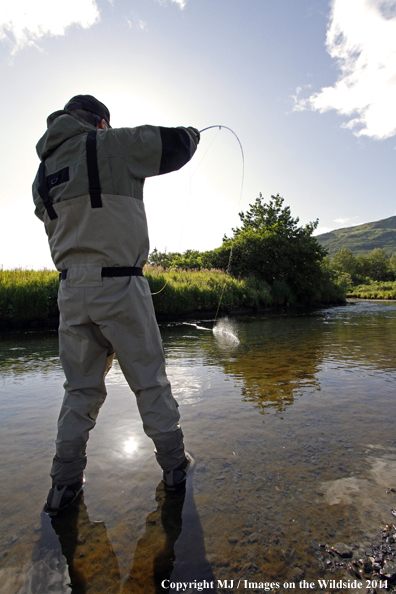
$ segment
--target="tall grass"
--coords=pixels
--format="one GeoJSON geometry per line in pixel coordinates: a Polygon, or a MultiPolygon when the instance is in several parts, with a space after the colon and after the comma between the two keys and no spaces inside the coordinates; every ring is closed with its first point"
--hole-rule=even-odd
{"type": "Polygon", "coordinates": [[[147,266],[144,271],[152,292],[155,311],[160,314],[183,314],[191,312],[216,310],[221,299],[221,310],[229,310],[239,307],[246,307],[253,308],[273,303],[270,288],[266,282],[254,278],[236,279],[219,270],[185,270],[177,269],[164,271],[161,267],[147,266]]]}
{"type": "MultiPolygon", "coordinates": [[[[222,292],[221,310],[226,311],[239,307],[258,307],[262,305],[269,305],[273,302],[269,286],[263,281],[259,281],[254,278],[235,279],[221,271],[213,270],[192,271],[176,270],[164,271],[161,267],[147,266],[144,271],[152,293],[160,292],[153,296],[154,307],[158,314],[175,316],[200,311],[212,311],[217,309],[222,292]]],[[[37,271],[18,269],[12,270],[0,270],[0,322],[23,323],[39,321],[58,316],[57,299],[57,292],[59,284],[59,272],[48,270],[37,271]]]]}
{"type": "Polygon", "coordinates": [[[58,315],[57,300],[57,293],[59,281],[59,272],[44,269],[39,271],[19,269],[12,270],[0,270],[0,320],[4,322],[16,322],[20,323],[29,322],[35,320],[43,320],[58,315]]]}
{"type": "MultiPolygon", "coordinates": [[[[159,266],[146,266],[144,272],[152,292],[156,314],[175,317],[191,313],[216,311],[221,300],[220,312],[226,312],[238,308],[258,308],[262,306],[293,304],[293,297],[287,284],[282,281],[276,281],[271,288],[267,283],[252,276],[237,279],[219,270],[200,270],[164,269],[159,266]]],[[[52,270],[41,270],[37,271],[20,269],[0,270],[0,323],[23,324],[58,317],[57,292],[59,284],[59,273],[52,270]]],[[[317,303],[338,303],[343,301],[344,296],[338,287],[329,282],[321,287],[321,294],[317,296],[317,303]]],[[[396,282],[394,290],[396,295],[396,282]]]]}
{"type": "Polygon", "coordinates": [[[347,296],[349,298],[372,299],[380,299],[389,300],[396,299],[396,282],[377,282],[373,281],[368,284],[364,284],[353,287],[348,291],[347,296]]]}

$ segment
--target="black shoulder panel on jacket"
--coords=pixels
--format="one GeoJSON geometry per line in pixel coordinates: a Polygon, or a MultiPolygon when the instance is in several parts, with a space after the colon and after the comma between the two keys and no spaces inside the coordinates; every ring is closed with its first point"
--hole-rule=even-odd
{"type": "Polygon", "coordinates": [[[190,142],[190,138],[187,132],[180,128],[167,128],[159,127],[162,144],[162,153],[159,174],[163,174],[180,169],[183,166],[188,162],[191,156],[190,142]]]}

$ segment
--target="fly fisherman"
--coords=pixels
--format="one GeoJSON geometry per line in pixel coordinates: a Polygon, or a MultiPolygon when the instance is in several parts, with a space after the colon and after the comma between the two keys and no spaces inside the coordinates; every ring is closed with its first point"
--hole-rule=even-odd
{"type": "Polygon", "coordinates": [[[177,170],[186,164],[195,152],[200,138],[198,130],[191,127],[166,128],[146,125],[133,128],[111,129],[109,109],[91,95],[78,95],[69,100],[64,109],[51,114],[47,120],[48,129],[36,146],[41,163],[33,185],[35,213],[44,223],[54,264],[60,272],[58,302],[60,313],[59,338],[60,357],[66,378],[64,398],[59,417],[56,450],[51,470],[52,484],[44,509],[52,517],[69,507],[82,489],[89,432],[95,425],[99,411],[106,398],[105,377],[116,353],[125,378],[136,397],[145,432],[154,442],[157,461],[162,468],[164,485],[168,491],[182,490],[192,458],[185,453],[179,413],[165,370],[165,357],[148,284],[142,273],[149,251],[148,231],[143,200],[144,178],[177,170]]]}

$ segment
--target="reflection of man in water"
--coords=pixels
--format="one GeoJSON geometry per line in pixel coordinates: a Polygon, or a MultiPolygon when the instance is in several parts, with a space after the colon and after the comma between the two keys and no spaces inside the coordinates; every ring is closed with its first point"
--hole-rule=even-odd
{"type": "Polygon", "coordinates": [[[66,558],[72,594],[84,594],[87,590],[97,594],[119,594],[121,577],[118,562],[112,545],[108,538],[105,522],[91,522],[82,495],[74,507],[70,508],[70,513],[52,519],[52,526],[59,538],[62,554],[66,558]]]}
{"type": "Polygon", "coordinates": [[[174,497],[167,496],[162,483],[157,488],[155,498],[158,504],[157,509],[148,515],[146,522],[146,532],[139,540],[136,547],[133,564],[130,575],[124,584],[121,594],[132,594],[152,592],[163,594],[170,590],[161,585],[164,580],[169,580],[173,570],[175,558],[174,546],[182,530],[182,511],[185,498],[185,491],[174,497]]]}
{"type": "MultiPolygon", "coordinates": [[[[163,594],[170,591],[169,584],[172,580],[172,575],[176,558],[175,545],[182,533],[182,512],[184,504],[187,506],[189,519],[183,531],[188,533],[188,539],[183,543],[184,559],[185,572],[182,577],[184,582],[193,580],[215,584],[215,578],[205,557],[205,550],[202,530],[191,492],[186,495],[184,490],[175,496],[170,496],[165,490],[164,483],[159,483],[156,492],[157,509],[147,516],[145,534],[137,541],[131,572],[123,584],[116,556],[109,540],[104,522],[91,522],[82,496],[70,509],[70,513],[52,519],[52,525],[60,541],[62,552],[67,561],[73,594],[82,594],[88,591],[98,594],[163,594]]],[[[216,586],[209,590],[200,588],[202,592],[216,593],[216,586]]],[[[45,543],[48,537],[44,541],[41,556],[46,556],[45,543]]]]}
{"type": "Polygon", "coordinates": [[[111,129],[108,108],[89,94],[72,97],[65,107],[49,116],[47,130],[36,146],[41,162],[33,187],[36,215],[44,222],[54,263],[60,274],[58,301],[60,313],[59,341],[61,362],[66,376],[65,395],[58,422],[56,450],[51,472],[52,484],[44,510],[53,517],[67,508],[82,489],[86,457],[86,444],[106,395],[104,379],[116,352],[123,373],[135,395],[146,434],[153,439],[166,486],[172,490],[183,484],[189,467],[189,460],[184,451],[183,435],[179,423],[180,415],[166,375],[163,347],[155,318],[149,287],[141,271],[148,257],[149,245],[143,198],[144,178],[177,170],[190,160],[199,143],[199,132],[193,128],[166,128],[151,126],[111,129]]]}

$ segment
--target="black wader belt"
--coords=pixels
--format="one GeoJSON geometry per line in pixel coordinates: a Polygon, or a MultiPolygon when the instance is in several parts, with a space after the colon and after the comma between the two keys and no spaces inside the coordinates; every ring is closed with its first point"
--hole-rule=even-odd
{"type": "Polygon", "coordinates": [[[101,193],[101,189],[97,157],[96,140],[97,130],[94,130],[88,133],[86,141],[86,153],[88,173],[89,183],[89,191],[91,202],[91,208],[98,208],[102,207],[101,193]]]}
{"type": "MultiPolygon", "coordinates": [[[[143,272],[141,267],[103,267],[101,273],[101,277],[111,277],[134,276],[144,276],[143,272]]],[[[67,276],[68,269],[65,269],[60,272],[59,276],[59,280],[66,280],[67,276]]]]}
{"type": "Polygon", "coordinates": [[[51,199],[49,194],[46,177],[45,176],[45,160],[40,163],[39,169],[39,182],[38,191],[46,209],[49,217],[52,220],[56,219],[57,215],[53,207],[51,199]]]}

